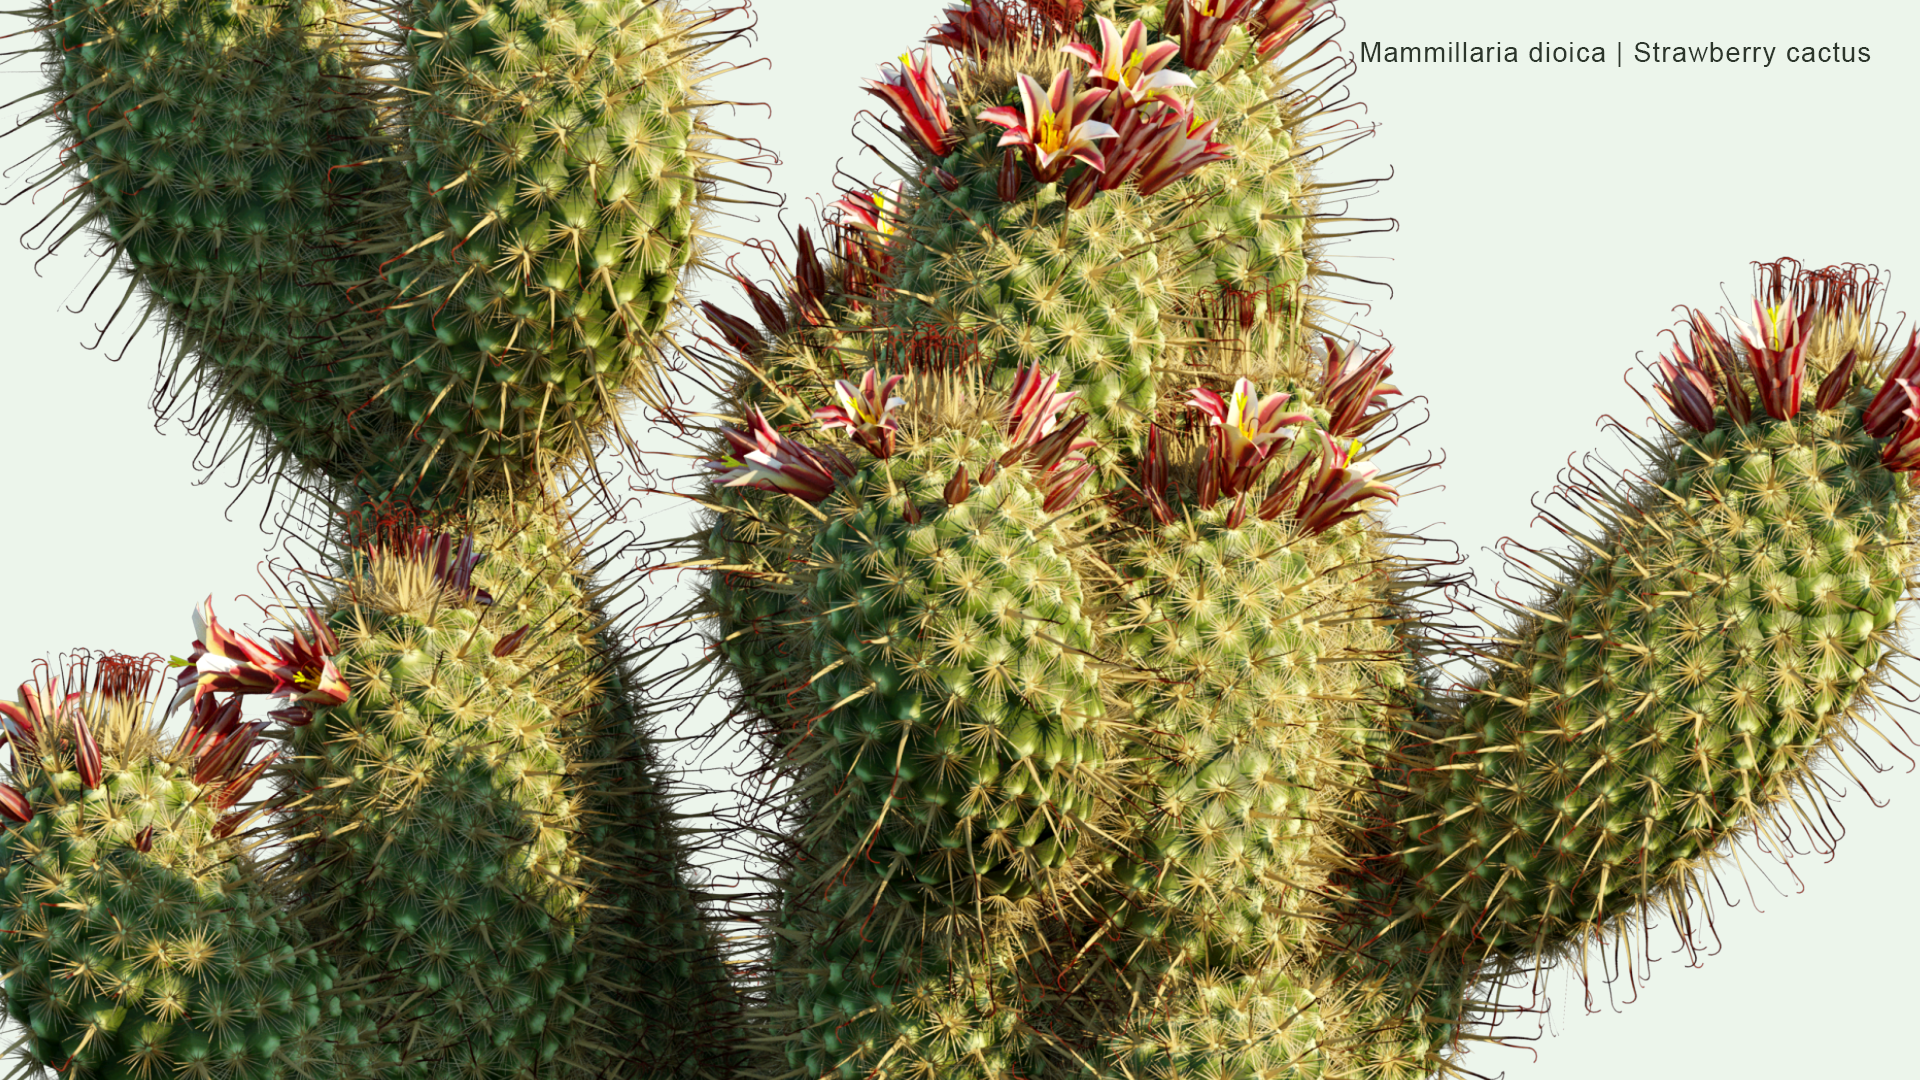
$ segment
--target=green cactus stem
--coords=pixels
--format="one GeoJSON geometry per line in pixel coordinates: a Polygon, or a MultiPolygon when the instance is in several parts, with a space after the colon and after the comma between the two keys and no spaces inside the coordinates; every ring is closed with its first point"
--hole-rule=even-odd
{"type": "Polygon", "coordinates": [[[331,1075],[335,1069],[371,1074],[379,1063],[372,1024],[340,982],[335,966],[285,907],[285,884],[262,871],[236,827],[246,813],[232,804],[260,772],[254,728],[219,723],[238,709],[202,698],[184,738],[165,739],[150,692],[159,657],[82,656],[64,673],[23,684],[20,702],[2,708],[16,764],[5,797],[6,830],[0,833],[0,955],[6,964],[8,1013],[26,1030],[22,1045],[30,1062],[74,1078],[218,1075],[255,1078],[331,1075]]]}

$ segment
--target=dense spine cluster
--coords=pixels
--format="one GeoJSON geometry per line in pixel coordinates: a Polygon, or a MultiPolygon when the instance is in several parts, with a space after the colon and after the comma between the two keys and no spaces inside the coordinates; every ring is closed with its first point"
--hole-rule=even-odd
{"type": "Polygon", "coordinates": [[[714,184],[703,60],[729,33],[672,0],[464,0],[425,7],[53,0],[39,18],[70,197],[54,230],[102,238],[181,351],[161,397],[192,388],[328,515],[278,632],[236,631],[202,601],[186,658],[81,657],[35,675],[0,712],[14,767],[0,789],[0,968],[27,1062],[71,1077],[365,1080],[1003,1080],[1407,1080],[1455,1069],[1462,1038],[1501,1006],[1475,994],[1665,908],[1685,923],[1729,846],[1818,802],[1814,763],[1851,740],[1885,673],[1913,568],[1911,470],[1920,467],[1920,332],[1898,350],[1876,322],[1878,279],[1864,270],[1761,263],[1752,320],[1730,333],[1695,311],[1653,374],[1665,411],[1633,470],[1569,472],[1564,552],[1512,551],[1535,590],[1490,635],[1464,636],[1432,599],[1474,600],[1384,523],[1408,476],[1373,461],[1400,436],[1391,355],[1341,336],[1322,247],[1335,226],[1312,169],[1351,136],[1326,117],[1345,73],[1316,0],[970,0],[871,81],[894,182],[849,191],[761,281],[735,270],[752,317],[702,303],[707,329],[670,341],[714,184]],[[561,473],[618,439],[622,404],[666,401],[702,383],[720,402],[711,425],[675,413],[703,465],[691,624],[750,751],[766,891],[724,910],[751,939],[730,946],[655,727],[671,672],[643,670],[608,564],[561,473]]]}

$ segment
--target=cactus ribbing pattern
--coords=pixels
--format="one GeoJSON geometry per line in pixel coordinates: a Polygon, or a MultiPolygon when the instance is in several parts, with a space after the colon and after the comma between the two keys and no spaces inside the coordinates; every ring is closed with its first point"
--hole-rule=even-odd
{"type": "Polygon", "coordinates": [[[1480,600],[1386,525],[1409,475],[1374,463],[1401,435],[1390,356],[1339,335],[1315,167],[1335,141],[1327,9],[1313,0],[970,0],[870,83],[898,182],[849,191],[758,282],[731,263],[752,318],[709,300],[690,327],[680,277],[704,258],[717,138],[704,123],[721,17],[665,0],[240,5],[212,0],[51,0],[41,20],[74,230],[101,237],[181,351],[167,387],[202,391],[262,455],[261,474],[312,492],[326,523],[265,635],[236,631],[202,600],[186,658],[81,655],[38,670],[0,710],[14,769],[0,788],[0,972],[28,1062],[69,1077],[366,1080],[1406,1080],[1458,1070],[1460,1041],[1498,1008],[1477,995],[1664,910],[1684,915],[1743,832],[1798,812],[1821,756],[1850,743],[1885,674],[1908,585],[1920,437],[1920,332],[1895,342],[1877,324],[1879,278],[1859,268],[1759,263],[1752,320],[1731,331],[1697,311],[1653,372],[1659,425],[1630,470],[1568,473],[1567,550],[1528,555],[1536,596],[1508,600],[1497,632],[1468,638],[1431,598],[1480,600]],[[660,670],[617,599],[646,575],[617,575],[569,472],[621,439],[619,408],[643,396],[691,435],[704,513],[684,562],[704,583],[678,623],[743,731],[766,891],[711,892],[660,730],[684,671],[660,670]],[[667,406],[705,385],[718,405],[697,416],[667,406]]]}

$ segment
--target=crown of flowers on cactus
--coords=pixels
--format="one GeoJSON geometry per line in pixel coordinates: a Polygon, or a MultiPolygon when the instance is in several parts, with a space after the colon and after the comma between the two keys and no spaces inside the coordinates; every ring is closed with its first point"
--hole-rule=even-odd
{"type": "Polygon", "coordinates": [[[826,431],[844,427],[852,439],[876,458],[888,458],[894,453],[899,422],[892,414],[894,409],[907,403],[904,398],[893,396],[893,391],[905,378],[901,375],[882,377],[876,368],[864,373],[858,386],[844,380],[836,380],[835,391],[838,404],[814,410],[814,415],[826,431]]]}
{"type": "Polygon", "coordinates": [[[1143,195],[1151,195],[1208,163],[1229,157],[1227,145],[1210,141],[1213,125],[1196,118],[1173,90],[1194,85],[1189,76],[1164,69],[1178,52],[1178,44],[1169,40],[1147,44],[1145,23],[1135,20],[1123,34],[1108,18],[1099,18],[1103,46],[1099,53],[1079,42],[1062,47],[1065,52],[1092,65],[1089,77],[1095,87],[1112,91],[1095,115],[1115,130],[1114,140],[1102,148],[1105,168],[1086,171],[1076,178],[1070,192],[1070,205],[1083,206],[1095,191],[1111,190],[1133,179],[1143,195]]]}
{"type": "Polygon", "coordinates": [[[952,124],[944,89],[932,70],[930,54],[925,50],[915,50],[900,57],[898,67],[887,65],[880,80],[868,80],[865,89],[888,103],[899,116],[907,132],[937,160],[948,152],[952,124]]]}
{"type": "Polygon", "coordinates": [[[474,539],[469,535],[458,536],[435,531],[425,526],[417,526],[410,529],[396,530],[368,545],[368,550],[427,563],[433,576],[443,587],[464,599],[470,599],[482,606],[492,606],[494,599],[488,590],[475,584],[472,579],[473,569],[487,556],[474,551],[474,539]]]}
{"type": "Polygon", "coordinates": [[[1022,106],[995,106],[980,113],[977,119],[1007,128],[997,145],[1024,148],[1033,179],[1045,184],[1057,179],[1075,159],[1097,172],[1106,169],[1105,159],[1095,145],[1096,140],[1116,138],[1118,134],[1109,124],[1090,118],[1111,91],[1096,87],[1076,87],[1071,68],[1058,71],[1046,89],[1024,72],[1018,78],[1022,106]]]}
{"type": "Polygon", "coordinates": [[[1209,68],[1235,26],[1248,19],[1257,5],[1264,7],[1260,0],[1173,0],[1173,16],[1170,22],[1172,33],[1180,39],[1182,62],[1192,70],[1204,70],[1209,68]]]}
{"type": "Polygon", "coordinates": [[[719,486],[750,486],[764,490],[788,493],[816,505],[825,500],[842,478],[852,476],[856,471],[850,459],[835,449],[808,447],[778,433],[760,410],[755,409],[744,432],[729,429],[722,432],[733,451],[717,460],[705,462],[705,466],[721,473],[712,481],[719,486]]]}
{"type": "Polygon", "coordinates": [[[1302,495],[1296,514],[1297,527],[1303,535],[1315,535],[1365,511],[1356,504],[1371,498],[1382,498],[1397,505],[1399,490],[1379,479],[1379,468],[1370,461],[1354,462],[1362,447],[1357,439],[1343,446],[1325,431],[1321,431],[1322,449],[1319,472],[1302,495]]]}
{"type": "Polygon", "coordinates": [[[1193,87],[1193,80],[1183,73],[1167,70],[1167,66],[1179,52],[1179,43],[1169,40],[1147,44],[1147,29],[1144,21],[1134,20],[1123,33],[1109,18],[1102,16],[1097,19],[1102,48],[1097,52],[1088,44],[1076,42],[1061,46],[1063,51],[1090,64],[1089,79],[1095,87],[1109,90],[1113,94],[1107,104],[1113,108],[1133,111],[1157,100],[1171,89],[1193,87]]]}
{"type": "Polygon", "coordinates": [[[1325,429],[1335,437],[1358,437],[1373,429],[1385,415],[1387,397],[1402,393],[1384,380],[1394,372],[1388,361],[1394,351],[1391,345],[1377,352],[1363,353],[1358,345],[1345,349],[1331,336],[1323,335],[1322,340],[1328,354],[1322,385],[1321,402],[1331,415],[1325,429]]]}
{"type": "Polygon", "coordinates": [[[1045,42],[1066,33],[1079,19],[1084,8],[1084,0],[973,0],[967,6],[947,9],[941,13],[945,22],[935,27],[926,40],[927,44],[940,45],[963,55],[978,57],[1016,42],[1027,41],[1045,42]]]}
{"type": "Polygon", "coordinates": [[[1311,415],[1302,411],[1282,412],[1291,395],[1279,391],[1257,399],[1257,389],[1250,379],[1239,378],[1229,398],[1203,387],[1194,387],[1188,405],[1208,415],[1210,435],[1199,495],[1202,504],[1210,504],[1220,498],[1234,498],[1249,490],[1269,460],[1275,445],[1297,437],[1296,426],[1311,421],[1311,415]]]}
{"type": "MultiPolygon", "coordinates": [[[[1699,309],[1688,311],[1687,325],[1691,353],[1678,341],[1658,359],[1654,387],[1672,414],[1698,432],[1711,432],[1717,422],[1716,409],[1723,403],[1738,424],[1751,423],[1754,413],[1734,357],[1739,356],[1752,379],[1763,410],[1776,420],[1790,420],[1802,410],[1809,349],[1816,333],[1840,332],[1835,348],[1846,344],[1846,350],[1813,390],[1813,408],[1818,412],[1838,408],[1847,397],[1865,346],[1848,338],[1869,323],[1876,281],[1860,267],[1846,266],[1803,272],[1792,259],[1760,264],[1752,324],[1741,324],[1738,351],[1699,309]]],[[[1891,471],[1908,471],[1920,464],[1920,448],[1915,445],[1913,410],[1920,397],[1920,332],[1915,332],[1890,366],[1864,413],[1862,426],[1870,437],[1892,439],[1883,449],[1883,462],[1891,471]]]]}
{"type": "Polygon", "coordinates": [[[925,40],[926,44],[941,46],[963,55],[982,56],[1027,33],[1027,26],[997,0],[974,0],[966,6],[946,9],[942,13],[943,23],[936,25],[925,40]]]}
{"type": "Polygon", "coordinates": [[[265,694],[288,700],[291,705],[336,706],[347,702],[351,690],[330,657],[340,653],[340,644],[317,611],[309,607],[304,610],[313,636],[294,627],[291,640],[266,643],[228,630],[214,617],[210,595],[193,613],[196,636],[193,650],[176,679],[178,691],[169,712],[189,695],[195,703],[210,693],[265,694]]]}

